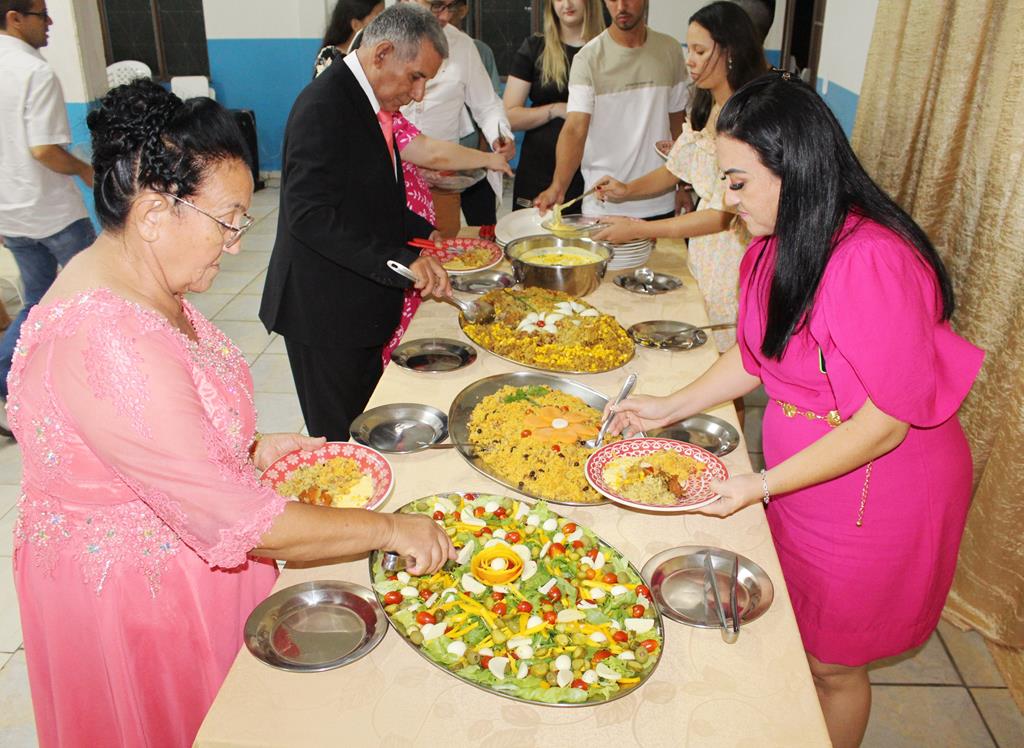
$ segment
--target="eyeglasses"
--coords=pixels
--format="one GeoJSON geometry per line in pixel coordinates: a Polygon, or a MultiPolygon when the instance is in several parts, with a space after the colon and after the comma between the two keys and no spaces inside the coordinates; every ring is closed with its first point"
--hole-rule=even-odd
{"type": "Polygon", "coordinates": [[[454,13],[457,8],[466,5],[467,0],[454,0],[451,2],[429,2],[430,11],[436,16],[440,16],[444,12],[454,13]]]}
{"type": "Polygon", "coordinates": [[[48,9],[45,9],[41,11],[21,11],[19,14],[29,16],[34,16],[42,18],[46,21],[51,21],[52,19],[48,12],[48,9]]]}
{"type": "Polygon", "coordinates": [[[226,233],[223,248],[228,249],[238,243],[241,238],[253,225],[255,221],[249,214],[243,212],[243,223],[239,226],[234,226],[214,216],[190,202],[169,193],[162,193],[173,200],[189,207],[204,215],[219,224],[226,231],[231,233],[226,233]]]}

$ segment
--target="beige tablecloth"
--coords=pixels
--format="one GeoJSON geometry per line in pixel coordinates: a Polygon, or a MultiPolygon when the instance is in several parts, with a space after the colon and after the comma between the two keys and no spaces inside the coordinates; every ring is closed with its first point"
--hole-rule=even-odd
{"type": "MultiPolygon", "coordinates": [[[[608,704],[584,708],[543,707],[514,702],[477,689],[429,664],[392,630],[369,656],[344,668],[317,674],[295,674],[269,668],[242,649],[198,735],[196,746],[508,746],[512,748],[539,746],[816,746],[829,744],[784,582],[762,508],[756,506],[724,520],[694,515],[646,515],[608,505],[593,507],[556,507],[559,511],[586,525],[626,555],[639,568],[657,552],[679,545],[713,545],[742,553],[763,567],[775,584],[775,602],[764,616],[743,629],[736,644],[724,644],[718,631],[696,629],[665,619],[665,648],[660,664],[649,680],[633,694],[608,704]]],[[[696,284],[686,270],[682,243],[661,241],[649,265],[685,278],[684,289],[649,298],[613,286],[614,270],[586,301],[618,318],[623,327],[645,320],[674,319],[704,325],[707,320],[696,284]]],[[[384,510],[392,510],[413,499],[449,489],[513,493],[472,469],[453,449],[390,456],[397,482],[384,510]]],[[[414,373],[392,364],[387,368],[368,406],[404,401],[426,403],[447,411],[456,393],[479,378],[520,368],[480,349],[477,361],[461,371],[438,374],[414,373]]],[[[665,394],[699,376],[718,356],[711,343],[695,351],[668,352],[638,347],[636,356],[623,370],[575,378],[612,396],[629,370],[639,373],[638,393],[665,394]]],[[[369,586],[366,557],[332,565],[283,571],[276,589],[315,579],[342,579],[369,586]]],[[[425,302],[404,339],[437,336],[464,339],[451,305],[425,302]]],[[[723,459],[731,473],[750,471],[745,444],[723,459]]],[[[735,409],[728,403],[709,412],[736,425],[735,409]]]]}

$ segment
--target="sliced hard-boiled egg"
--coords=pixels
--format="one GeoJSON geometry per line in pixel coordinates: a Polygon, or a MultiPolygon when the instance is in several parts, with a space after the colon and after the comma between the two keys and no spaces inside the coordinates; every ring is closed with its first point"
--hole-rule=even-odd
{"type": "Polygon", "coordinates": [[[555,670],[565,670],[571,668],[571,658],[567,655],[558,655],[554,663],[555,670]]]}
{"type": "Polygon", "coordinates": [[[465,591],[471,594],[479,594],[485,592],[486,587],[472,576],[471,574],[467,573],[462,575],[460,583],[465,591]]]}
{"type": "Polygon", "coordinates": [[[546,595],[556,583],[556,579],[553,577],[539,587],[538,590],[542,595],[546,595]]]}
{"type": "Polygon", "coordinates": [[[435,497],[435,502],[434,511],[441,511],[445,513],[453,513],[456,509],[455,504],[447,498],[438,496],[439,497],[435,497]]]}
{"type": "Polygon", "coordinates": [[[551,541],[547,541],[542,547],[539,554],[540,559],[546,557],[547,552],[551,545],[551,541]]]}
{"type": "Polygon", "coordinates": [[[465,654],[467,647],[466,643],[462,641],[452,641],[447,648],[447,652],[460,658],[465,654]]]}
{"type": "Polygon", "coordinates": [[[400,594],[405,598],[414,598],[419,595],[419,591],[414,587],[406,586],[400,589],[400,594]]]}
{"type": "Polygon", "coordinates": [[[619,659],[624,660],[635,660],[635,654],[629,650],[625,650],[618,655],[619,659]]]}
{"type": "Polygon", "coordinates": [[[558,526],[556,518],[550,518],[543,522],[542,529],[546,532],[554,532],[558,526]]]}
{"type": "Polygon", "coordinates": [[[573,680],[573,672],[569,669],[559,669],[556,676],[557,685],[562,688],[569,686],[573,680]]]}
{"type": "Polygon", "coordinates": [[[463,508],[460,514],[460,521],[464,524],[477,527],[482,527],[486,526],[486,522],[483,520],[473,515],[469,508],[463,508]]]}
{"type": "Polygon", "coordinates": [[[543,623],[543,619],[539,616],[533,615],[528,620],[527,624],[527,628],[530,629],[540,625],[543,623]]]}
{"type": "Polygon", "coordinates": [[[599,662],[595,668],[597,675],[601,678],[614,681],[618,681],[622,676],[616,671],[608,666],[603,662],[599,662]]]}
{"type": "Polygon", "coordinates": [[[567,539],[570,543],[578,540],[582,540],[584,534],[582,528],[577,528],[574,532],[569,535],[567,539]]]}
{"type": "Polygon", "coordinates": [[[527,516],[530,512],[530,506],[524,503],[520,503],[515,513],[515,519],[520,519],[527,516]]]}
{"type": "Polygon", "coordinates": [[[521,577],[523,581],[529,580],[533,576],[534,576],[539,568],[537,562],[531,559],[524,561],[523,570],[521,577]]]}
{"type": "Polygon", "coordinates": [[[497,545],[503,545],[508,546],[508,543],[503,538],[493,537],[483,547],[488,548],[497,545]]]}
{"type": "Polygon", "coordinates": [[[408,585],[410,581],[411,577],[407,572],[403,571],[399,571],[396,576],[398,582],[403,585],[408,585]]]}
{"type": "Polygon", "coordinates": [[[587,600],[582,600],[578,603],[578,607],[582,609],[595,609],[599,606],[587,600]]]}
{"type": "Polygon", "coordinates": [[[516,544],[511,546],[513,551],[517,553],[524,562],[528,562],[531,560],[531,556],[530,549],[526,545],[522,544],[516,544]]]}
{"type": "Polygon", "coordinates": [[[496,585],[498,584],[492,586],[492,591],[503,594],[508,594],[508,588],[502,585],[496,585]]]}
{"type": "Polygon", "coordinates": [[[639,633],[644,633],[650,631],[654,626],[654,619],[644,618],[626,618],[624,622],[626,629],[639,633]]]}
{"type": "Polygon", "coordinates": [[[535,527],[539,526],[541,521],[539,516],[535,514],[528,514],[526,521],[526,525],[535,527]]]}
{"type": "Polygon", "coordinates": [[[590,595],[593,600],[599,600],[603,599],[607,595],[604,589],[597,587],[590,589],[590,595]]]}
{"type": "Polygon", "coordinates": [[[493,532],[493,538],[496,539],[504,540],[507,534],[505,530],[500,528],[493,532]]]}
{"type": "Polygon", "coordinates": [[[614,596],[619,596],[624,594],[628,592],[628,588],[622,585],[615,585],[611,587],[610,592],[614,596]]]}
{"type": "Polygon", "coordinates": [[[493,514],[500,506],[499,502],[493,501],[489,501],[485,506],[485,511],[490,514],[493,514]]]}
{"type": "Polygon", "coordinates": [[[599,631],[595,631],[590,636],[590,640],[598,644],[603,643],[607,641],[607,636],[599,631]]]}
{"type": "Polygon", "coordinates": [[[552,543],[563,543],[565,540],[565,536],[561,531],[552,536],[552,543]]]}
{"type": "Polygon", "coordinates": [[[495,571],[502,571],[508,568],[508,561],[503,558],[499,557],[491,560],[489,564],[489,568],[495,571]]]}
{"type": "Polygon", "coordinates": [[[470,541],[460,550],[456,559],[458,564],[462,565],[468,562],[472,557],[476,548],[476,544],[474,541],[470,541]]]}
{"type": "Polygon", "coordinates": [[[534,655],[534,649],[528,642],[515,648],[516,656],[521,660],[531,659],[534,655]]]}
{"type": "Polygon", "coordinates": [[[478,653],[481,656],[493,656],[494,654],[493,650],[489,647],[484,647],[479,650],[478,653]]]}
{"type": "Polygon", "coordinates": [[[599,677],[594,669],[588,669],[583,673],[581,677],[583,681],[589,684],[593,684],[598,681],[599,677]]]}
{"type": "Polygon", "coordinates": [[[508,649],[512,650],[516,649],[524,644],[529,644],[532,640],[528,637],[513,637],[508,640],[506,645],[508,649]]]}
{"type": "Polygon", "coordinates": [[[424,607],[430,608],[434,606],[439,596],[438,593],[433,593],[424,603],[424,607]]]}
{"type": "Polygon", "coordinates": [[[501,656],[496,657],[492,657],[487,666],[489,671],[499,680],[504,680],[506,670],[509,663],[509,658],[501,656]]]}
{"type": "Polygon", "coordinates": [[[432,624],[424,624],[421,628],[421,632],[425,641],[430,641],[444,635],[447,625],[444,621],[432,624]]]}
{"type": "Polygon", "coordinates": [[[569,608],[558,611],[556,619],[558,623],[568,623],[585,619],[585,614],[574,608],[569,608]]]}
{"type": "Polygon", "coordinates": [[[517,679],[522,679],[526,678],[529,673],[529,665],[524,662],[520,662],[517,674],[517,679]]]}

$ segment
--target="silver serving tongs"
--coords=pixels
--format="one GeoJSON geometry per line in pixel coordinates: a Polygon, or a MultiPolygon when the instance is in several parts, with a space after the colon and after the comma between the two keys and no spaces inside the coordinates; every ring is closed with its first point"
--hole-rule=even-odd
{"type": "Polygon", "coordinates": [[[724,609],[719,592],[710,550],[705,552],[705,603],[707,599],[708,586],[709,587],[715,604],[715,609],[720,625],[723,640],[727,643],[733,643],[738,639],[737,635],[727,623],[724,609]]]}
{"type": "Polygon", "coordinates": [[[739,555],[734,553],[734,559],[730,582],[730,609],[733,626],[733,642],[737,638],[740,630],[742,618],[742,611],[738,608],[739,560],[739,555]]]}

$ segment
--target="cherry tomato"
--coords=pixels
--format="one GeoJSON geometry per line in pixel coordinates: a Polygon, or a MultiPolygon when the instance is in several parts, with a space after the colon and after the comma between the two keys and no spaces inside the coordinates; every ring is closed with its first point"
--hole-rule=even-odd
{"type": "Polygon", "coordinates": [[[584,544],[583,541],[577,539],[577,540],[572,541],[571,546],[576,549],[582,548],[584,544]]]}
{"type": "Polygon", "coordinates": [[[498,592],[494,591],[496,592],[492,592],[492,599],[497,602],[497,601],[501,601],[505,599],[505,593],[498,592]]]}
{"type": "Polygon", "coordinates": [[[658,648],[659,644],[656,640],[650,639],[641,642],[640,645],[646,650],[650,653],[653,653],[658,648]]]}
{"type": "Polygon", "coordinates": [[[597,663],[612,656],[611,651],[607,649],[602,649],[595,653],[592,659],[593,663],[597,663]]]}
{"type": "Polygon", "coordinates": [[[464,496],[467,501],[472,501],[476,499],[477,495],[474,493],[466,493],[464,496]]]}
{"type": "Polygon", "coordinates": [[[646,610],[644,606],[638,604],[634,604],[631,609],[631,614],[633,618],[642,618],[646,610]]]}
{"type": "Polygon", "coordinates": [[[642,584],[638,584],[635,589],[636,595],[641,595],[648,599],[651,599],[651,594],[650,590],[646,585],[642,584]]]}
{"type": "Polygon", "coordinates": [[[387,578],[388,580],[393,581],[397,580],[397,575],[391,574],[393,575],[388,575],[387,578]]]}
{"type": "Polygon", "coordinates": [[[624,643],[628,641],[629,637],[628,633],[624,631],[618,630],[614,632],[612,637],[615,642],[624,643]]]}
{"type": "Polygon", "coordinates": [[[575,679],[571,684],[571,688],[581,689],[585,691],[588,690],[589,686],[586,682],[581,679],[575,679]]]}
{"type": "Polygon", "coordinates": [[[596,575],[597,574],[595,570],[591,568],[587,568],[584,573],[587,580],[591,580],[595,579],[596,575]]]}
{"type": "Polygon", "coordinates": [[[599,552],[597,548],[594,548],[587,552],[586,556],[596,561],[599,552]]]}
{"type": "Polygon", "coordinates": [[[480,657],[480,667],[486,669],[488,665],[492,658],[492,656],[485,656],[480,657]]]}
{"type": "Polygon", "coordinates": [[[431,597],[433,593],[429,588],[424,588],[419,591],[419,597],[425,601],[431,597]]]}
{"type": "Polygon", "coordinates": [[[550,624],[554,624],[557,623],[557,614],[552,610],[550,611],[545,611],[542,616],[544,621],[550,624]]]}
{"type": "Polygon", "coordinates": [[[505,602],[498,602],[491,608],[492,612],[499,616],[504,617],[507,613],[507,606],[505,602]]]}
{"type": "Polygon", "coordinates": [[[495,510],[494,515],[497,518],[503,518],[507,517],[507,510],[503,507],[499,507],[495,510]]]}
{"type": "Polygon", "coordinates": [[[385,594],[383,598],[385,605],[390,605],[402,603],[403,597],[400,592],[396,591],[390,591],[385,594]]]}
{"type": "Polygon", "coordinates": [[[531,430],[526,429],[526,430],[521,431],[521,438],[525,438],[529,437],[532,433],[531,430]]]}
{"type": "Polygon", "coordinates": [[[552,450],[555,452],[559,452],[562,450],[561,449],[560,445],[556,444],[552,445],[552,450]]]}
{"type": "Polygon", "coordinates": [[[551,602],[554,602],[560,600],[562,596],[562,593],[560,589],[557,585],[553,585],[547,593],[546,596],[551,602]]]}
{"type": "Polygon", "coordinates": [[[619,580],[615,573],[609,572],[602,577],[602,581],[606,584],[617,584],[619,580]]]}
{"type": "Polygon", "coordinates": [[[435,624],[436,622],[435,616],[430,613],[426,611],[422,611],[417,614],[416,618],[416,622],[420,625],[431,624],[435,624]]]}
{"type": "Polygon", "coordinates": [[[529,601],[523,600],[517,606],[517,611],[521,613],[530,613],[533,609],[533,605],[529,601]]]}
{"type": "Polygon", "coordinates": [[[485,526],[475,533],[474,532],[475,537],[481,537],[485,534],[493,534],[492,528],[485,526]]]}
{"type": "Polygon", "coordinates": [[[569,535],[576,531],[577,525],[572,522],[568,522],[563,526],[562,531],[564,534],[569,535]]]}
{"type": "Polygon", "coordinates": [[[443,512],[439,510],[434,512],[432,516],[434,520],[443,520],[445,516],[443,512]]]}
{"type": "Polygon", "coordinates": [[[521,540],[521,536],[519,532],[515,531],[507,532],[505,539],[508,543],[513,544],[518,544],[521,540]]]}
{"type": "Polygon", "coordinates": [[[561,543],[552,543],[548,550],[548,557],[553,557],[565,554],[565,546],[561,543]]]}
{"type": "Polygon", "coordinates": [[[473,512],[476,517],[483,517],[486,512],[486,507],[480,506],[475,507],[473,512]]]}

